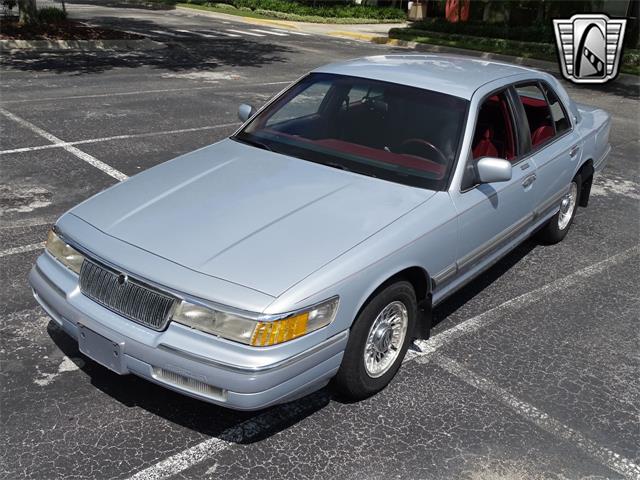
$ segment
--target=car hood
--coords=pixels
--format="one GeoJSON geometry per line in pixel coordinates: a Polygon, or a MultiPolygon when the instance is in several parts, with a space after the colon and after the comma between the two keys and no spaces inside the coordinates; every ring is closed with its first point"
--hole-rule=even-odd
{"type": "Polygon", "coordinates": [[[180,157],[144,172],[93,197],[73,209],[71,213],[109,235],[190,269],[275,296],[375,233],[432,196],[434,192],[368,177],[258,149],[229,139],[180,157]]]}

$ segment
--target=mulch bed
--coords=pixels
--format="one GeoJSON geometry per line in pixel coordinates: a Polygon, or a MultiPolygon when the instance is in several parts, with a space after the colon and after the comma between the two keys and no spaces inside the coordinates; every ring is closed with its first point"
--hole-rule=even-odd
{"type": "Polygon", "coordinates": [[[20,25],[17,19],[3,19],[0,19],[0,39],[5,40],[106,40],[129,39],[142,39],[144,37],[129,33],[100,27],[89,26],[79,22],[73,21],[68,21],[61,23],[54,24],[32,25],[33,26],[20,25]]]}

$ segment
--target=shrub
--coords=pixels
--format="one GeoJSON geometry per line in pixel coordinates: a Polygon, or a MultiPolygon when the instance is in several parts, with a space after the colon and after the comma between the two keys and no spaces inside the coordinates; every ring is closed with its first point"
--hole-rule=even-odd
{"type": "Polygon", "coordinates": [[[67,19],[67,13],[64,11],[56,7],[45,7],[38,10],[38,19],[40,23],[50,24],[59,23],[64,23],[67,19]]]}
{"type": "Polygon", "coordinates": [[[211,4],[207,4],[209,5],[216,8],[220,8],[232,10],[236,10],[236,7],[233,5],[225,3],[215,3],[211,4]]]}
{"type": "Polygon", "coordinates": [[[496,38],[523,41],[530,41],[534,40],[537,42],[550,43],[554,43],[554,34],[551,22],[547,23],[541,23],[529,26],[525,26],[511,27],[505,23],[494,24],[475,21],[471,20],[467,22],[451,23],[441,18],[430,18],[420,22],[413,23],[412,28],[427,31],[458,34],[469,35],[488,38],[496,38]]]}
{"type": "Polygon", "coordinates": [[[339,4],[329,4],[321,3],[316,6],[307,5],[296,1],[282,0],[229,0],[229,3],[238,8],[248,8],[255,11],[259,10],[279,12],[303,16],[307,16],[339,18],[367,18],[381,20],[391,20],[389,19],[402,20],[405,18],[405,12],[401,9],[397,8],[339,4]]]}
{"type": "Polygon", "coordinates": [[[17,0],[2,0],[1,5],[2,3],[3,8],[10,12],[14,9],[17,4],[17,0]]]}

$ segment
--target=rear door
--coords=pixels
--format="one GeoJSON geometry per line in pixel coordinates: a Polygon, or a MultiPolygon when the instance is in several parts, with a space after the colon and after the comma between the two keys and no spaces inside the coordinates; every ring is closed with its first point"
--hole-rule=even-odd
{"type": "Polygon", "coordinates": [[[574,131],[567,109],[549,85],[542,81],[532,81],[515,85],[515,89],[517,101],[515,107],[522,128],[521,133],[524,138],[524,154],[528,161],[536,166],[535,195],[533,212],[536,221],[541,220],[554,213],[567,189],[581,156],[581,147],[578,134],[574,131]]]}

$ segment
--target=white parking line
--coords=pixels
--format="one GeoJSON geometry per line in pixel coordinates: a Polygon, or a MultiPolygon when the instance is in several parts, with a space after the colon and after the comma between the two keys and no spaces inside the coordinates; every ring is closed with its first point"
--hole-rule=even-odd
{"type": "Polygon", "coordinates": [[[192,31],[193,30],[178,29],[174,28],[173,30],[177,32],[184,33],[191,35],[196,35],[198,34],[192,31]]]}
{"type": "Polygon", "coordinates": [[[303,36],[311,36],[311,34],[307,33],[300,32],[291,30],[277,29],[273,29],[274,31],[286,33],[294,35],[303,36]]]}
{"type": "Polygon", "coordinates": [[[597,274],[610,267],[624,262],[640,253],[640,245],[630,248],[543,286],[539,288],[521,295],[505,302],[479,315],[464,321],[436,335],[428,340],[418,340],[414,344],[418,351],[408,351],[405,362],[417,357],[430,355],[460,336],[473,333],[503,318],[505,314],[519,310],[526,306],[543,300],[555,292],[570,288],[582,280],[597,274]]]}
{"type": "Polygon", "coordinates": [[[73,146],[69,145],[65,142],[53,135],[25,120],[0,107],[0,113],[26,128],[48,140],[54,144],[59,145],[65,150],[75,156],[116,179],[122,181],[128,178],[128,176],[103,162],[73,146]]]}
{"type": "Polygon", "coordinates": [[[149,137],[163,135],[184,133],[202,131],[228,127],[239,126],[240,122],[229,123],[209,126],[197,127],[181,129],[153,132],[134,134],[127,134],[105,137],[53,144],[43,145],[31,147],[25,147],[0,151],[0,155],[12,154],[56,148],[62,148],[66,146],[96,143],[114,140],[149,137]]]}
{"type": "Polygon", "coordinates": [[[23,229],[34,227],[46,225],[51,225],[56,221],[57,216],[48,216],[46,217],[26,218],[13,220],[9,222],[5,221],[0,223],[0,230],[16,229],[25,228],[23,229]]]}
{"type": "MultiPolygon", "coordinates": [[[[423,352],[413,353],[409,360],[424,356],[423,361],[427,361],[435,351],[456,338],[462,335],[475,332],[480,328],[489,325],[502,317],[498,314],[506,312],[515,307],[520,308],[541,298],[556,290],[575,284],[578,280],[586,278],[599,273],[609,267],[623,262],[640,253],[640,246],[636,246],[553,282],[545,286],[506,302],[451,329],[437,335],[428,340],[418,343],[423,352]],[[448,334],[451,330],[455,333],[448,334]]],[[[157,463],[137,473],[131,478],[137,480],[160,480],[184,471],[205,460],[210,459],[213,455],[234,445],[237,441],[229,441],[239,426],[224,431],[217,437],[213,437],[157,463]]],[[[278,422],[265,422],[263,418],[274,410],[270,410],[244,422],[241,426],[252,421],[264,426],[264,430],[250,430],[254,436],[261,432],[277,426],[278,422]]],[[[591,442],[590,447],[597,448],[591,450],[599,455],[610,451],[591,442]]],[[[275,410],[297,405],[302,402],[293,402],[276,408],[275,410]]],[[[595,458],[609,458],[608,453],[605,457],[599,456],[595,458]]],[[[280,422],[287,420],[285,416],[280,422]]]]}
{"type": "Polygon", "coordinates": [[[266,35],[244,31],[236,30],[232,29],[228,29],[227,31],[241,35],[248,35],[258,37],[263,37],[266,35]]]}
{"type": "Polygon", "coordinates": [[[6,256],[15,254],[28,252],[41,249],[45,247],[45,242],[39,242],[39,243],[10,248],[5,250],[0,251],[0,258],[6,256]]]}
{"type": "Polygon", "coordinates": [[[448,372],[468,384],[490,395],[528,421],[545,431],[568,442],[592,457],[596,458],[604,465],[630,479],[640,479],[640,466],[605,447],[600,446],[577,431],[563,424],[543,411],[530,404],[519,399],[496,384],[466,368],[451,358],[438,354],[435,358],[435,363],[448,372]]]}
{"type": "Polygon", "coordinates": [[[174,29],[175,31],[188,34],[205,38],[219,38],[216,36],[208,33],[204,33],[197,31],[192,30],[174,29]]]}
{"type": "Polygon", "coordinates": [[[265,34],[269,35],[280,36],[288,36],[288,34],[275,31],[266,30],[256,29],[251,29],[251,31],[265,34]]]}
{"type": "MultiPolygon", "coordinates": [[[[110,97],[119,96],[125,96],[145,94],[179,92],[183,93],[198,90],[205,90],[218,89],[223,91],[226,85],[217,85],[215,86],[189,87],[187,90],[183,87],[177,88],[161,89],[143,90],[124,92],[118,92],[99,94],[76,95],[72,96],[35,98],[1,101],[4,104],[27,103],[31,102],[52,101],[110,97]]],[[[293,80],[286,81],[266,82],[246,84],[241,84],[235,83],[234,87],[239,87],[243,88],[290,84],[293,80]]]]}
{"type": "Polygon", "coordinates": [[[236,444],[248,441],[263,432],[271,429],[295,417],[314,409],[323,404],[323,399],[312,396],[305,402],[296,402],[280,405],[225,430],[217,437],[213,437],[167,458],[147,468],[136,473],[129,478],[133,480],[158,480],[166,478],[184,471],[191,467],[236,444]]]}
{"type": "Polygon", "coordinates": [[[200,31],[194,31],[193,33],[202,37],[207,38],[219,38],[219,36],[211,34],[211,33],[200,31]]]}
{"type": "Polygon", "coordinates": [[[170,32],[166,31],[154,30],[148,30],[152,33],[155,33],[159,35],[175,37],[181,37],[180,35],[170,32]]]}

